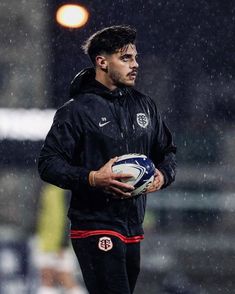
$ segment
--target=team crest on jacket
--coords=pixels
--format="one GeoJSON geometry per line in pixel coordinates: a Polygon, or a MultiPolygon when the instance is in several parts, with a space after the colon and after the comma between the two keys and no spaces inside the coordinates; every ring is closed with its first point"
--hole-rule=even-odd
{"type": "Polygon", "coordinates": [[[149,121],[145,113],[137,113],[137,117],[136,115],[138,125],[143,128],[146,128],[148,126],[149,122],[149,121]]]}
{"type": "Polygon", "coordinates": [[[107,237],[102,237],[98,239],[100,240],[99,241],[98,246],[100,250],[107,251],[111,250],[113,248],[113,244],[111,238],[107,237]]]}

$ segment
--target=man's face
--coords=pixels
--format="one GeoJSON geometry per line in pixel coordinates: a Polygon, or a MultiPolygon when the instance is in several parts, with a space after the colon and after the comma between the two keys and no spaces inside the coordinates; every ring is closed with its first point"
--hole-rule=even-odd
{"type": "Polygon", "coordinates": [[[106,56],[107,64],[107,73],[111,83],[115,86],[123,85],[128,86],[134,86],[137,75],[138,68],[139,66],[136,60],[137,57],[137,53],[135,45],[131,44],[130,44],[120,49],[116,52],[110,55],[106,56]]]}

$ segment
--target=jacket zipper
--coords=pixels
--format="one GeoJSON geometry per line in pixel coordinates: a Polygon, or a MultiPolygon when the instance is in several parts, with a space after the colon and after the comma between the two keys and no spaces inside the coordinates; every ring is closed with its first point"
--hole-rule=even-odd
{"type": "MultiPolygon", "coordinates": [[[[119,126],[120,126],[121,136],[125,142],[126,150],[127,153],[129,153],[128,136],[128,130],[127,121],[123,105],[123,104],[125,104],[120,102],[122,101],[118,100],[120,116],[119,117],[120,121],[119,126]]],[[[121,97],[120,99],[126,99],[121,97]]]]}

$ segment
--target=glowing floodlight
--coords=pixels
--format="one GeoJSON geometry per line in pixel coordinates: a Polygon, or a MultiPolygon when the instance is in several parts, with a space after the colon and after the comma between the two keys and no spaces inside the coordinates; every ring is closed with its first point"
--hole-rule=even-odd
{"type": "Polygon", "coordinates": [[[85,25],[88,20],[89,16],[88,10],[79,5],[73,4],[67,4],[62,6],[57,10],[56,15],[56,19],[59,24],[65,27],[72,28],[79,28],[85,25]]]}

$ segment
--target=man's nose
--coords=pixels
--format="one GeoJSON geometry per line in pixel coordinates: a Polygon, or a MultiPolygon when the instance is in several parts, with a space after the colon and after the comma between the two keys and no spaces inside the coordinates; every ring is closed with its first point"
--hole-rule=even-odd
{"type": "Polygon", "coordinates": [[[139,65],[136,60],[137,59],[133,59],[133,61],[131,65],[132,68],[138,68],[139,66],[139,65]]]}

